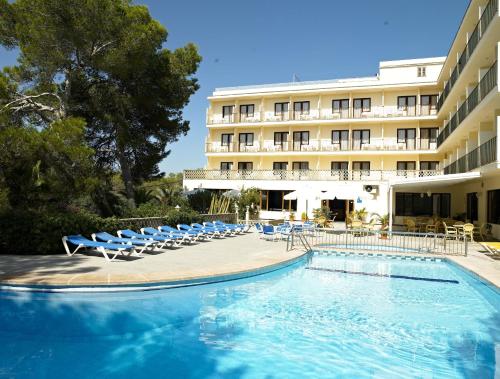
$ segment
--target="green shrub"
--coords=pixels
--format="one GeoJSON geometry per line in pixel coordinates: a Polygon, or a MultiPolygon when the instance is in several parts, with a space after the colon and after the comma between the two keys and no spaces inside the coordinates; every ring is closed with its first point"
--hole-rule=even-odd
{"type": "Polygon", "coordinates": [[[200,223],[203,221],[201,215],[195,211],[190,209],[184,210],[183,209],[179,210],[174,209],[169,211],[165,217],[165,224],[170,225],[174,227],[178,224],[183,224],[200,223]]]}
{"type": "MultiPolygon", "coordinates": [[[[88,213],[55,213],[24,211],[5,211],[0,214],[0,254],[54,254],[65,253],[61,240],[64,235],[81,234],[89,238],[92,233],[100,231],[106,231],[116,235],[116,230],[128,228],[138,230],[143,226],[139,221],[122,221],[114,217],[104,218],[88,213]]],[[[202,221],[201,215],[190,209],[183,210],[169,209],[162,216],[162,224],[174,226],[182,223],[189,224],[202,221]]]]}
{"type": "Polygon", "coordinates": [[[82,234],[90,238],[90,234],[97,231],[102,231],[115,232],[119,227],[118,219],[114,218],[102,218],[95,215],[83,213],[64,213],[52,214],[43,212],[15,211],[0,213],[0,253],[7,254],[46,254],[63,253],[64,249],[61,240],[62,236],[73,234],[82,234]]]}

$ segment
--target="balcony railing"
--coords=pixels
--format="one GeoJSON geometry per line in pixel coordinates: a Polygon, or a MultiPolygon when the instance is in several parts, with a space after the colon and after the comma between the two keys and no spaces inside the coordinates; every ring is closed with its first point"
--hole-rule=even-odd
{"type": "Polygon", "coordinates": [[[437,101],[437,108],[440,109],[444,103],[454,85],[465,68],[468,61],[469,61],[472,54],[475,50],[478,44],[498,10],[498,0],[490,0],[483,12],[479,21],[476,25],[464,49],[461,54],[459,59],[450,76],[450,77],[437,101]]]}
{"type": "Polygon", "coordinates": [[[337,143],[333,143],[331,139],[309,140],[309,144],[304,144],[297,141],[289,141],[275,144],[273,140],[265,140],[261,143],[255,140],[253,145],[248,145],[236,143],[232,143],[228,145],[223,145],[218,142],[210,143],[206,143],[205,152],[210,153],[261,152],[261,153],[284,152],[325,152],[348,151],[382,151],[435,150],[438,144],[428,139],[409,139],[404,142],[398,142],[397,137],[391,138],[371,138],[369,143],[363,143],[359,140],[342,140],[337,143]]]}
{"type": "Polygon", "coordinates": [[[292,181],[299,180],[324,181],[386,181],[392,178],[419,178],[440,175],[444,172],[440,170],[202,170],[184,170],[184,179],[191,180],[288,180],[292,181]]]}
{"type": "Polygon", "coordinates": [[[449,174],[464,173],[493,162],[497,161],[496,150],[496,137],[493,138],[484,143],[467,154],[461,157],[456,161],[450,164],[444,168],[444,174],[449,174]]]}
{"type": "Polygon", "coordinates": [[[490,68],[459,108],[450,119],[438,136],[437,140],[438,148],[449,136],[467,117],[476,107],[489,93],[497,84],[497,61],[490,68]]]}
{"type": "Polygon", "coordinates": [[[372,106],[370,111],[363,111],[358,108],[344,108],[337,112],[333,112],[331,108],[316,109],[312,109],[308,112],[296,112],[292,111],[279,113],[271,112],[255,112],[252,116],[233,114],[224,116],[218,115],[209,116],[207,120],[207,124],[212,125],[219,124],[242,123],[269,122],[303,121],[324,120],[362,119],[371,118],[420,117],[426,117],[436,115],[437,111],[434,107],[427,105],[418,105],[420,106],[410,107],[406,109],[402,109],[396,106],[372,106]]]}

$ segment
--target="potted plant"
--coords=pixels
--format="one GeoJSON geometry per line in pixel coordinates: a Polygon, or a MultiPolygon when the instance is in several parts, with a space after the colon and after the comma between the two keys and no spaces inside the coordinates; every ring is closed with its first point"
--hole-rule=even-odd
{"type": "Polygon", "coordinates": [[[354,218],[358,220],[363,222],[365,221],[367,216],[368,216],[368,213],[365,207],[362,208],[354,211],[354,218]]]}
{"type": "Polygon", "coordinates": [[[295,221],[295,214],[294,212],[290,212],[289,215],[289,221],[291,222],[295,221]]]}
{"type": "Polygon", "coordinates": [[[303,222],[308,221],[307,213],[306,212],[302,212],[301,217],[301,219],[303,222]]]}
{"type": "Polygon", "coordinates": [[[389,227],[389,214],[382,215],[374,214],[374,219],[381,224],[380,233],[380,239],[388,239],[388,233],[387,231],[389,227]]]}

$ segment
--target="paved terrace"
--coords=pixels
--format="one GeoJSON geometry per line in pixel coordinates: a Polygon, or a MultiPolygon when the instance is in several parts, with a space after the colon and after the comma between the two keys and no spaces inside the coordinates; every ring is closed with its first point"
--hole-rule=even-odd
{"type": "Polygon", "coordinates": [[[109,263],[98,253],[78,253],[74,256],[60,255],[32,256],[0,255],[0,283],[22,285],[81,286],[115,284],[147,284],[204,278],[214,276],[235,274],[262,268],[294,259],[304,254],[304,251],[297,250],[286,253],[286,241],[274,242],[259,239],[257,233],[248,234],[201,242],[176,248],[171,248],[158,252],[144,252],[142,258],[135,257],[117,258],[109,263]]]}
{"type": "MultiPolygon", "coordinates": [[[[143,258],[130,257],[108,262],[99,254],[78,254],[71,257],[63,255],[30,256],[0,255],[0,283],[19,285],[83,286],[116,284],[148,284],[197,279],[216,276],[243,273],[292,260],[304,254],[300,248],[286,253],[286,241],[273,242],[259,239],[255,232],[240,236],[213,240],[156,253],[145,253],[143,258]]],[[[469,247],[468,257],[458,256],[446,256],[450,259],[500,288],[500,261],[495,261],[481,253],[483,247],[473,242],[469,247]]]]}

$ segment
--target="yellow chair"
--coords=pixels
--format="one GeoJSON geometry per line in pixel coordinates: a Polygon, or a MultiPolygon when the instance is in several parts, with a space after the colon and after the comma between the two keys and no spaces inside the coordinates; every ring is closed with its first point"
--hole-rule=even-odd
{"type": "Polygon", "coordinates": [[[362,231],[363,227],[362,221],[357,220],[353,220],[351,223],[351,227],[353,231],[353,236],[361,236],[363,235],[362,231]]]}
{"type": "Polygon", "coordinates": [[[458,239],[458,232],[457,228],[453,226],[448,226],[443,220],[443,223],[445,231],[446,238],[458,239]]]}
{"type": "Polygon", "coordinates": [[[405,223],[406,225],[407,232],[416,232],[416,226],[415,221],[411,219],[407,219],[405,223]]]}
{"type": "Polygon", "coordinates": [[[465,238],[470,238],[471,241],[474,242],[473,233],[474,229],[474,225],[470,223],[466,223],[468,224],[464,224],[462,229],[462,233],[465,238]]]}

